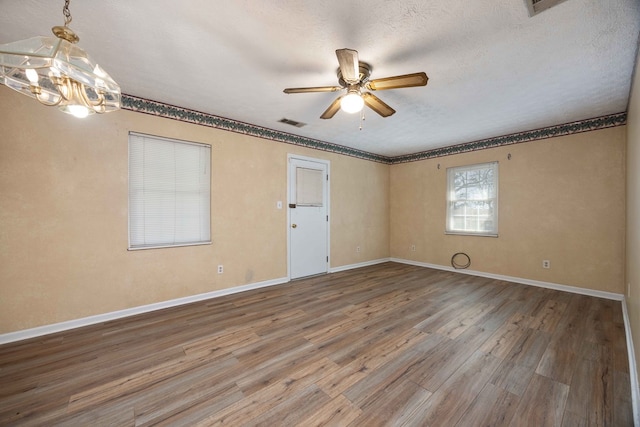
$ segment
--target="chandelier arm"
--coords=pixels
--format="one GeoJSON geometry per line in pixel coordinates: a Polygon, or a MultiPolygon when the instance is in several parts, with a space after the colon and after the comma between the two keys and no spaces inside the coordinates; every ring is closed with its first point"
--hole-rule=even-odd
{"type": "Polygon", "coordinates": [[[42,104],[46,106],[56,106],[60,104],[63,98],[61,97],[63,96],[58,96],[58,97],[57,101],[52,103],[50,102],[48,102],[42,99],[41,100],[39,94],[37,94],[36,97],[37,100],[42,104]]]}
{"type": "Polygon", "coordinates": [[[73,89],[70,84],[70,79],[67,77],[57,77],[53,76],[51,80],[61,96],[64,101],[68,101],[73,98],[73,89]]]}
{"type": "Polygon", "coordinates": [[[76,83],[79,85],[78,93],[79,92],[81,99],[85,105],[92,108],[97,112],[100,110],[104,111],[105,107],[104,105],[105,101],[104,94],[102,91],[95,91],[99,98],[95,101],[92,101],[87,94],[85,85],[80,83],[76,83]]]}
{"type": "MultiPolygon", "coordinates": [[[[55,106],[59,105],[63,98],[62,94],[60,92],[56,84],[56,87],[58,94],[57,100],[54,102],[49,102],[44,98],[42,98],[42,88],[39,84],[35,83],[29,84],[29,89],[35,99],[42,104],[46,106],[55,106]]],[[[10,74],[12,74],[19,70],[17,67],[11,70],[10,74]]]]}
{"type": "Polygon", "coordinates": [[[59,95],[57,101],[53,102],[49,102],[44,99],[41,98],[41,94],[42,94],[40,86],[32,85],[30,87],[31,94],[32,93],[37,101],[46,106],[56,106],[60,104],[63,98],[61,95],[59,95]]]}

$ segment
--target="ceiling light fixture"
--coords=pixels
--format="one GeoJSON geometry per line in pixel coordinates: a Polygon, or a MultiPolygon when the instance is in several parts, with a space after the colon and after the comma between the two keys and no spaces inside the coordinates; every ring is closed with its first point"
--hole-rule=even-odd
{"type": "Polygon", "coordinates": [[[347,94],[341,98],[340,102],[340,106],[342,110],[346,112],[351,114],[356,113],[362,110],[364,105],[364,101],[359,90],[356,85],[352,85],[356,88],[350,87],[347,94]]]}
{"type": "Polygon", "coordinates": [[[48,106],[57,106],[62,111],[78,117],[85,117],[90,114],[114,111],[120,109],[121,92],[118,84],[80,48],[75,45],[80,39],[68,26],[72,19],[69,9],[70,0],[65,0],[63,11],[65,18],[64,26],[53,26],[52,31],[56,37],[41,36],[6,44],[0,46],[0,82],[17,91],[31,97],[48,106]]]}

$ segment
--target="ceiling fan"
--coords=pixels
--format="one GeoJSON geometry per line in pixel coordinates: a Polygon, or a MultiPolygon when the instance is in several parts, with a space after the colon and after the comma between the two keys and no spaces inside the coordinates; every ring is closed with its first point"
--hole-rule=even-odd
{"type": "Polygon", "coordinates": [[[326,119],[331,119],[341,107],[345,112],[352,113],[359,112],[365,104],[381,116],[386,117],[393,115],[396,111],[369,91],[384,90],[420,86],[425,86],[428,81],[427,75],[423,72],[409,74],[369,80],[372,67],[367,63],[358,60],[358,51],[350,49],[337,49],[336,53],[339,65],[337,73],[339,86],[331,86],[292,88],[284,88],[284,93],[334,92],[345,89],[346,93],[335,100],[319,118],[326,119]]]}

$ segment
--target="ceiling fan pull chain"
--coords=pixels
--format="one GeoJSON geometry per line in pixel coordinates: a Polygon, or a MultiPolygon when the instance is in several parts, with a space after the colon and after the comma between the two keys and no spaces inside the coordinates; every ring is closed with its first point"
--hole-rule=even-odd
{"type": "Polygon", "coordinates": [[[361,131],[363,128],[363,122],[365,121],[365,117],[364,108],[361,112],[361,116],[359,130],[361,131]]]}

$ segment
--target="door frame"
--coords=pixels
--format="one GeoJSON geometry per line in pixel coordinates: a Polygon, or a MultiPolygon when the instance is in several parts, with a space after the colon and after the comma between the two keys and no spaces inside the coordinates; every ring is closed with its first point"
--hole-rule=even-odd
{"type": "Polygon", "coordinates": [[[291,160],[299,160],[313,162],[325,165],[327,172],[326,208],[328,217],[327,226],[327,233],[326,237],[327,241],[327,274],[330,270],[331,255],[330,246],[331,238],[330,240],[331,219],[332,219],[330,207],[330,186],[331,180],[330,165],[330,161],[322,159],[288,153],[287,156],[286,172],[287,178],[287,202],[286,206],[287,210],[287,277],[290,282],[291,280],[291,218],[289,205],[292,201],[290,200],[291,196],[291,160]]]}

